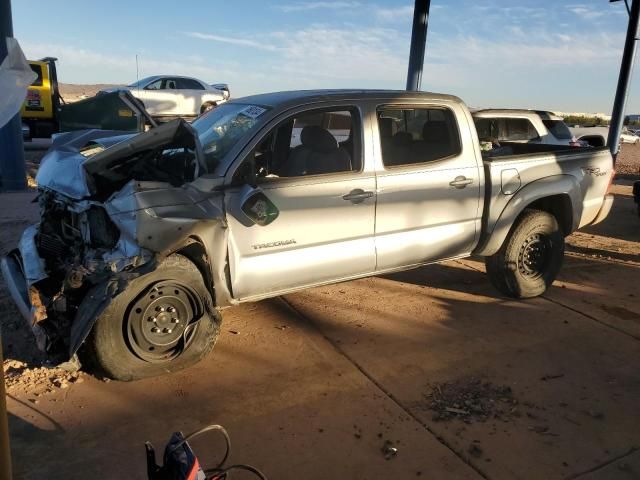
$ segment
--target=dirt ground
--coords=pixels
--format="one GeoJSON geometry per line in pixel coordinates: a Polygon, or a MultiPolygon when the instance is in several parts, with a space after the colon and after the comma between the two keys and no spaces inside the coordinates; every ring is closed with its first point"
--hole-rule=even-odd
{"type": "MultiPolygon", "coordinates": [[[[619,180],[613,188],[616,199],[612,213],[604,223],[574,234],[568,240],[565,263],[557,283],[541,298],[518,302],[500,296],[487,282],[482,262],[476,259],[449,262],[406,272],[324,287],[226,310],[223,332],[213,354],[199,364],[183,372],[132,383],[106,382],[90,375],[48,368],[35,350],[30,334],[0,282],[0,311],[15,479],[145,478],[144,442],[149,439],[160,449],[174,430],[189,432],[209,423],[225,424],[232,438],[232,461],[256,464],[272,479],[378,478],[497,479],[640,479],[640,375],[637,368],[640,349],[640,223],[631,195],[630,180],[619,180]]],[[[22,230],[38,216],[33,193],[0,194],[0,254],[14,246],[22,230]]],[[[219,458],[222,446],[214,437],[209,444],[198,440],[194,446],[208,464],[219,458]]],[[[630,153],[626,163],[633,169],[635,158],[630,153]]]]}

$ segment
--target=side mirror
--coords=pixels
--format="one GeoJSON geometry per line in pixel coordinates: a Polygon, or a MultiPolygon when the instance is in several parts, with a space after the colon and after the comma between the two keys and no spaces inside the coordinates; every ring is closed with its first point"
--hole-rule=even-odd
{"type": "Polygon", "coordinates": [[[247,185],[242,189],[240,197],[241,199],[240,207],[243,213],[251,222],[261,226],[266,226],[273,222],[279,215],[279,210],[260,189],[256,189],[247,185]]]}

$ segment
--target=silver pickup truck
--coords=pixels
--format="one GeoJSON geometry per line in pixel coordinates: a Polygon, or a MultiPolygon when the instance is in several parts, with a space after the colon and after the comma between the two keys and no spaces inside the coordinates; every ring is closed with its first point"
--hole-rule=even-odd
{"type": "Polygon", "coordinates": [[[283,92],[232,100],[189,124],[176,120],[135,136],[114,136],[116,132],[86,131],[59,136],[37,174],[42,221],[26,229],[17,248],[2,260],[2,272],[16,303],[34,331],[37,345],[61,360],[76,355],[114,379],[129,380],[180,369],[199,360],[212,349],[220,330],[221,308],[267,298],[315,286],[417,267],[438,261],[475,255],[485,257],[488,277],[502,294],[520,299],[540,295],[551,285],[562,264],[565,237],[578,228],[604,220],[610,210],[613,197],[606,194],[614,173],[611,154],[605,149],[514,143],[480,147],[471,113],[457,97],[420,92],[343,90],[283,92]]]}

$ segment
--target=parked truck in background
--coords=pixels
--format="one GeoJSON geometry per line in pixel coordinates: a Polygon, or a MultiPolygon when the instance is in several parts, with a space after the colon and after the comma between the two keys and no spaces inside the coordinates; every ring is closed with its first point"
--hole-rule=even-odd
{"type": "Polygon", "coordinates": [[[412,268],[435,262],[474,255],[485,257],[488,279],[504,295],[518,299],[539,296],[552,284],[562,265],[565,237],[579,228],[602,221],[610,211],[614,197],[606,193],[614,174],[612,156],[606,148],[570,148],[566,145],[504,142],[499,151],[481,152],[472,114],[457,97],[420,92],[342,90],[285,92],[252,96],[226,102],[189,125],[178,119],[136,136],[107,137],[96,131],[64,139],[45,157],[37,177],[42,215],[40,223],[26,228],[18,247],[2,260],[2,271],[15,302],[35,332],[41,348],[68,357],[76,354],[114,379],[127,380],[157,375],[193,364],[212,349],[220,330],[222,308],[322,285],[412,268]]]}
{"type": "Polygon", "coordinates": [[[23,136],[28,139],[35,137],[48,137],[59,130],[58,119],[58,114],[61,102],[57,76],[56,64],[57,58],[47,57],[37,61],[29,60],[29,65],[37,77],[27,90],[27,94],[20,113],[23,126],[23,136]]]}
{"type": "Polygon", "coordinates": [[[571,132],[561,117],[555,115],[551,112],[538,110],[514,109],[485,109],[474,111],[473,115],[480,140],[487,141],[529,143],[537,143],[554,145],[579,146],[571,132]]]}

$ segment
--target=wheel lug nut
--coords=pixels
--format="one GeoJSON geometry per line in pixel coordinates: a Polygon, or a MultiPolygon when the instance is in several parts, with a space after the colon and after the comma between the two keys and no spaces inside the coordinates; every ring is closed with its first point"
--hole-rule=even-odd
{"type": "Polygon", "coordinates": [[[179,323],[179,319],[177,318],[171,318],[171,322],[176,324],[179,323]]]}
{"type": "Polygon", "coordinates": [[[152,327],[151,330],[152,333],[158,333],[159,331],[160,330],[156,327],[152,327]]]}
{"type": "Polygon", "coordinates": [[[171,333],[172,331],[171,329],[167,328],[163,328],[163,333],[171,333]]]}
{"type": "Polygon", "coordinates": [[[170,307],[167,308],[167,311],[171,313],[174,313],[176,311],[175,307],[170,306],[170,307]]]}

